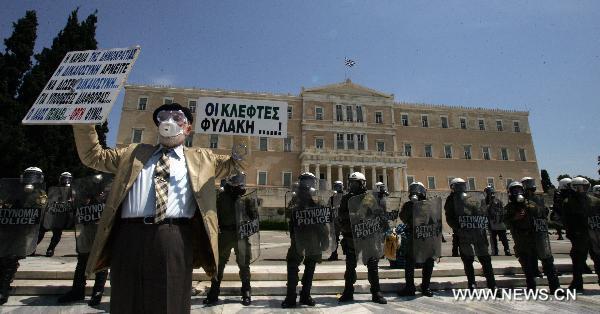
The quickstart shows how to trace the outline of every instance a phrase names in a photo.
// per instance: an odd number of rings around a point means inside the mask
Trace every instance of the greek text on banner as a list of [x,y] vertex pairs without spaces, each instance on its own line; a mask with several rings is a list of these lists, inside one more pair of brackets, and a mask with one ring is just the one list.
[[200,97],[198,101],[196,127],[196,133],[213,134],[224,134],[279,138],[287,138],[287,102],[277,101],[265,101],[236,98],[224,98]]

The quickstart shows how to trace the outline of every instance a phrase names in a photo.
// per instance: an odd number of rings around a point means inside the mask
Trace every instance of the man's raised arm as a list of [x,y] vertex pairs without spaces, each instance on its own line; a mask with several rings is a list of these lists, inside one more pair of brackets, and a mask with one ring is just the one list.
[[102,172],[116,173],[122,156],[128,148],[114,149],[105,149],[100,145],[94,125],[73,125],[74,137],[78,154],[81,161],[86,166]]

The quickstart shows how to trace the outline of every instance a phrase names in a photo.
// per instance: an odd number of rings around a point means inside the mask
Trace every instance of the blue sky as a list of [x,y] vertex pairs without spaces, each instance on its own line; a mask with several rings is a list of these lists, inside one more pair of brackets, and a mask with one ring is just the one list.
[[[98,9],[97,39],[101,48],[123,47],[138,44],[143,48],[128,81],[132,83],[148,83],[299,94],[300,88],[341,82],[345,74],[343,62],[345,55],[358,62],[349,74],[356,83],[395,95],[397,101],[528,110],[539,167],[548,170],[553,179],[560,173],[581,174],[597,177],[596,156],[600,155],[600,138],[597,134],[600,115],[600,2],[596,1],[335,1],[65,1],[16,1],[0,0],[0,38],[6,38],[12,30],[11,25],[29,9],[37,10],[39,23],[37,50],[50,45],[52,39],[63,26],[70,11],[79,6],[81,19]],[[122,102],[121,95],[111,113],[109,143],[115,142]]]

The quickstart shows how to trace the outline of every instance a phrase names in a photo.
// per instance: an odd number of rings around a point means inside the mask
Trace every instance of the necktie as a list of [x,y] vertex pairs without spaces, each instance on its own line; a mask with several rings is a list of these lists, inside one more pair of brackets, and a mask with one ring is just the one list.
[[169,149],[163,148],[161,157],[158,161],[155,168],[154,175],[155,191],[156,201],[155,216],[154,223],[158,223],[164,219],[166,215],[167,206],[168,200],[168,192],[170,172],[169,171]]

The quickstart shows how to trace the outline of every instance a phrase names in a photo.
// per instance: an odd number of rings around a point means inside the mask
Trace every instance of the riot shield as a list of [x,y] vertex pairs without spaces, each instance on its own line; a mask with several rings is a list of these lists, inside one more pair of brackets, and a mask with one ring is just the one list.
[[53,186],[48,189],[48,202],[43,221],[43,227],[48,230],[58,229],[62,230],[72,228],[74,223],[74,216],[72,204],[73,198],[71,187],[65,187]]
[[489,243],[487,237],[488,220],[486,207],[483,193],[477,192],[466,192],[463,198],[460,193],[455,194],[453,198],[456,216],[458,220],[458,228],[457,232],[459,237],[459,247],[462,256],[490,256]]
[[590,194],[589,199],[589,208],[587,208],[587,216],[588,230],[590,238],[590,245],[592,250],[595,254],[600,255],[600,199]]
[[75,179],[72,184],[73,196],[73,207],[75,211],[76,247],[78,253],[89,253],[95,237],[97,229],[97,224],[103,212],[105,204],[112,182],[113,176],[109,174],[98,174],[93,176]]
[[258,259],[260,255],[259,210],[261,202],[257,195],[256,189],[238,199],[235,204],[236,220],[238,235],[238,252],[240,260],[244,261],[248,264],[252,263]]
[[442,201],[440,197],[433,198],[416,202],[413,207],[413,228],[412,232],[413,240],[413,254],[416,263],[423,263],[430,258],[436,259],[441,256],[442,222]]
[[504,222],[505,211],[504,207],[500,201],[495,198],[491,203],[486,205],[488,209],[490,230],[507,230],[506,226]]
[[367,264],[368,260],[372,258],[378,259],[383,256],[384,240],[384,233],[388,227],[385,209],[381,206],[379,201],[370,193],[363,194],[354,196],[349,199],[348,206],[353,238],[357,259],[360,258],[364,264]]
[[[388,198],[388,204],[386,204],[385,218],[387,222],[388,226],[388,230],[391,229],[391,230],[395,229],[400,222],[399,220],[400,206],[402,205],[401,200],[401,198],[395,198],[392,197]],[[396,208],[388,208],[390,204],[398,204]]]
[[308,256],[318,256],[322,259],[323,255],[329,256],[335,247],[335,230],[332,209],[318,194],[311,196],[299,194],[295,195],[290,203],[291,218],[296,250],[299,255]]
[[35,251],[37,244],[37,239],[42,215],[47,202],[47,196],[43,184],[37,184],[29,185],[30,188],[26,189],[19,179],[0,179],[0,257],[12,256],[23,257],[31,254]]
[[331,196],[330,200],[330,204],[329,204],[332,210],[332,215],[333,221],[337,223],[338,217],[338,211],[341,204],[341,200],[343,196],[343,193],[335,193]]
[[529,201],[529,206],[533,205],[536,208],[532,211],[531,222],[534,232],[534,238],[537,258],[544,259],[552,257],[551,247],[548,232],[548,211],[545,207],[543,198],[536,197],[531,201]]

